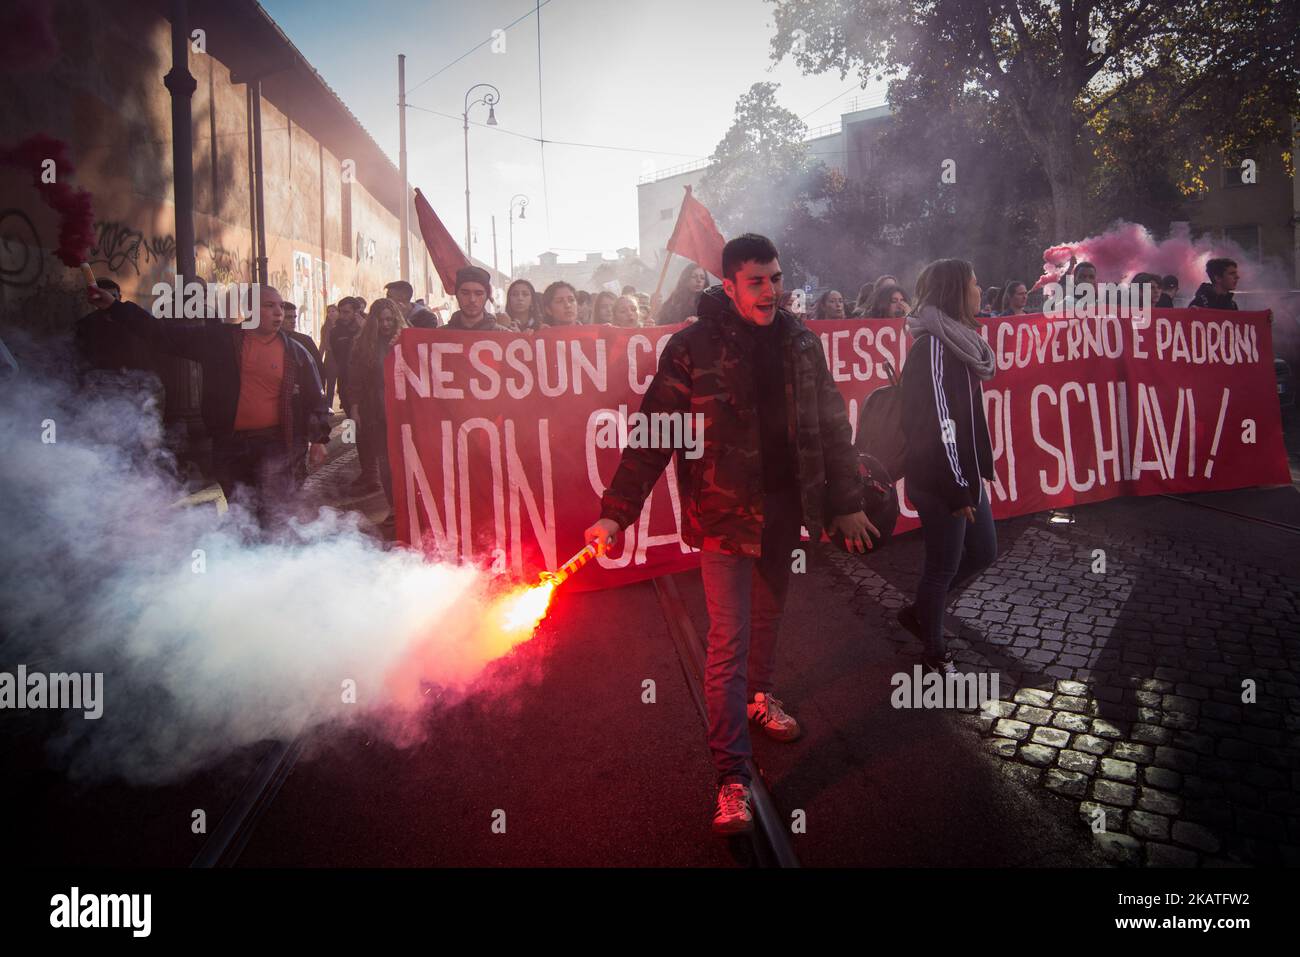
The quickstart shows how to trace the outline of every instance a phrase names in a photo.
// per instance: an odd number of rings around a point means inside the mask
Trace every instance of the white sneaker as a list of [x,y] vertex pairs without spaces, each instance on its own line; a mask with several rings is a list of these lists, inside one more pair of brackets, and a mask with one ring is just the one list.
[[747,785],[739,783],[728,783],[720,786],[717,797],[717,804],[711,827],[715,833],[725,835],[748,833],[753,830],[753,818],[750,806],[751,792]]
[[784,711],[781,702],[769,693],[760,692],[755,694],[755,700],[747,706],[747,715],[749,720],[758,724],[767,735],[779,741],[792,741],[800,736],[801,730],[796,720]]
[[923,662],[926,671],[940,674],[945,676],[950,675],[957,675],[959,672],[950,654],[946,653],[942,658],[932,658],[926,657]]

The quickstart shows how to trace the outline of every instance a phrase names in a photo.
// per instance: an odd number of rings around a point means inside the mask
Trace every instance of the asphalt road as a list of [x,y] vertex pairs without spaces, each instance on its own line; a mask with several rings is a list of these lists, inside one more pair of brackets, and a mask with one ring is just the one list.
[[[425,715],[423,740],[399,748],[363,731],[317,733],[251,837],[240,866],[442,866],[521,865],[746,866],[754,862],[742,842],[721,842],[708,833],[714,782],[703,727],[651,584],[561,596],[535,638],[489,670],[478,693]],[[777,693],[805,727],[804,737],[791,745],[756,739],[756,757],[782,818],[801,812],[806,827],[791,838],[804,865],[948,866],[1094,865],[1102,861],[1070,801],[1025,783],[1014,764],[991,756],[971,722],[949,712],[897,710],[889,706],[890,677],[914,662],[887,608],[866,605],[819,559],[793,585],[780,646]],[[49,769],[44,746],[54,727],[47,714],[8,714],[0,726],[0,762],[7,775],[0,799],[7,857],[13,864],[188,865],[206,839],[190,827],[195,809],[204,810],[211,830],[267,748],[251,748],[175,786],[154,789],[72,781]],[[1207,549],[1218,567],[1295,569],[1297,536],[1168,499],[1126,499],[1087,508],[1081,530],[1111,528],[1167,548]],[[1300,526],[1300,498],[1293,487],[1196,496],[1204,504]],[[920,543],[905,537],[867,565],[905,594],[919,567]],[[708,631],[698,573],[676,576],[697,632]],[[999,523],[1003,555],[1043,523],[1040,516]],[[331,488],[351,478],[346,457],[334,458]],[[383,503],[365,502],[368,525],[383,517]],[[1288,416],[1288,444],[1295,455],[1296,416]],[[642,701],[645,681],[654,681],[655,702]]]

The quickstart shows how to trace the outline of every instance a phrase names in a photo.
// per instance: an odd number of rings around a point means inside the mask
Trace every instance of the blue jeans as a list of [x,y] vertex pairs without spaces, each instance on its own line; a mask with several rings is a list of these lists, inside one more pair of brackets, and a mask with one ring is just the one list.
[[802,516],[798,488],[786,493],[765,496],[761,558],[707,551],[701,553],[701,573],[710,621],[707,643],[704,689],[708,719],[708,741],[720,783],[751,783],[745,761],[752,755],[746,706],[756,692],[771,692],[777,634],[786,598],[794,548],[798,545]]
[[975,510],[975,523],[970,523],[964,515],[953,516],[951,509],[938,498],[919,489],[908,487],[907,494],[919,513],[925,549],[923,573],[917,588],[915,606],[922,629],[925,654],[938,659],[947,652],[943,629],[943,620],[950,589],[960,586],[989,566],[996,559],[997,539],[988,496],[981,483],[980,503]]

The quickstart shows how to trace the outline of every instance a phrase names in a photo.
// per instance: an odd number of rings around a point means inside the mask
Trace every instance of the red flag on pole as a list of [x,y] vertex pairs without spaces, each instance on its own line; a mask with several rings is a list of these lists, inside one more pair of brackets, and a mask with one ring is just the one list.
[[455,275],[458,270],[471,264],[439,219],[429,203],[417,188],[414,203],[420,231],[445,291],[450,294],[455,291]]
[[696,262],[717,278],[722,276],[722,252],[725,241],[707,208],[692,196],[692,189],[688,184],[685,188],[686,193],[672,234],[667,243],[667,250]]

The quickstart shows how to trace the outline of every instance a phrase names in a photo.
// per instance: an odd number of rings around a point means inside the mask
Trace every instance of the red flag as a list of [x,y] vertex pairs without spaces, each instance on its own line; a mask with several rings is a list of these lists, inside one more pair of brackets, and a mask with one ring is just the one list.
[[458,270],[472,264],[445,228],[429,203],[423,196],[419,189],[415,189],[415,203],[414,203],[420,231],[445,291],[452,294],[455,289],[455,275]]
[[667,244],[667,250],[696,262],[714,276],[722,277],[722,252],[725,241],[707,208],[692,196],[692,188],[688,185],[674,230]]

